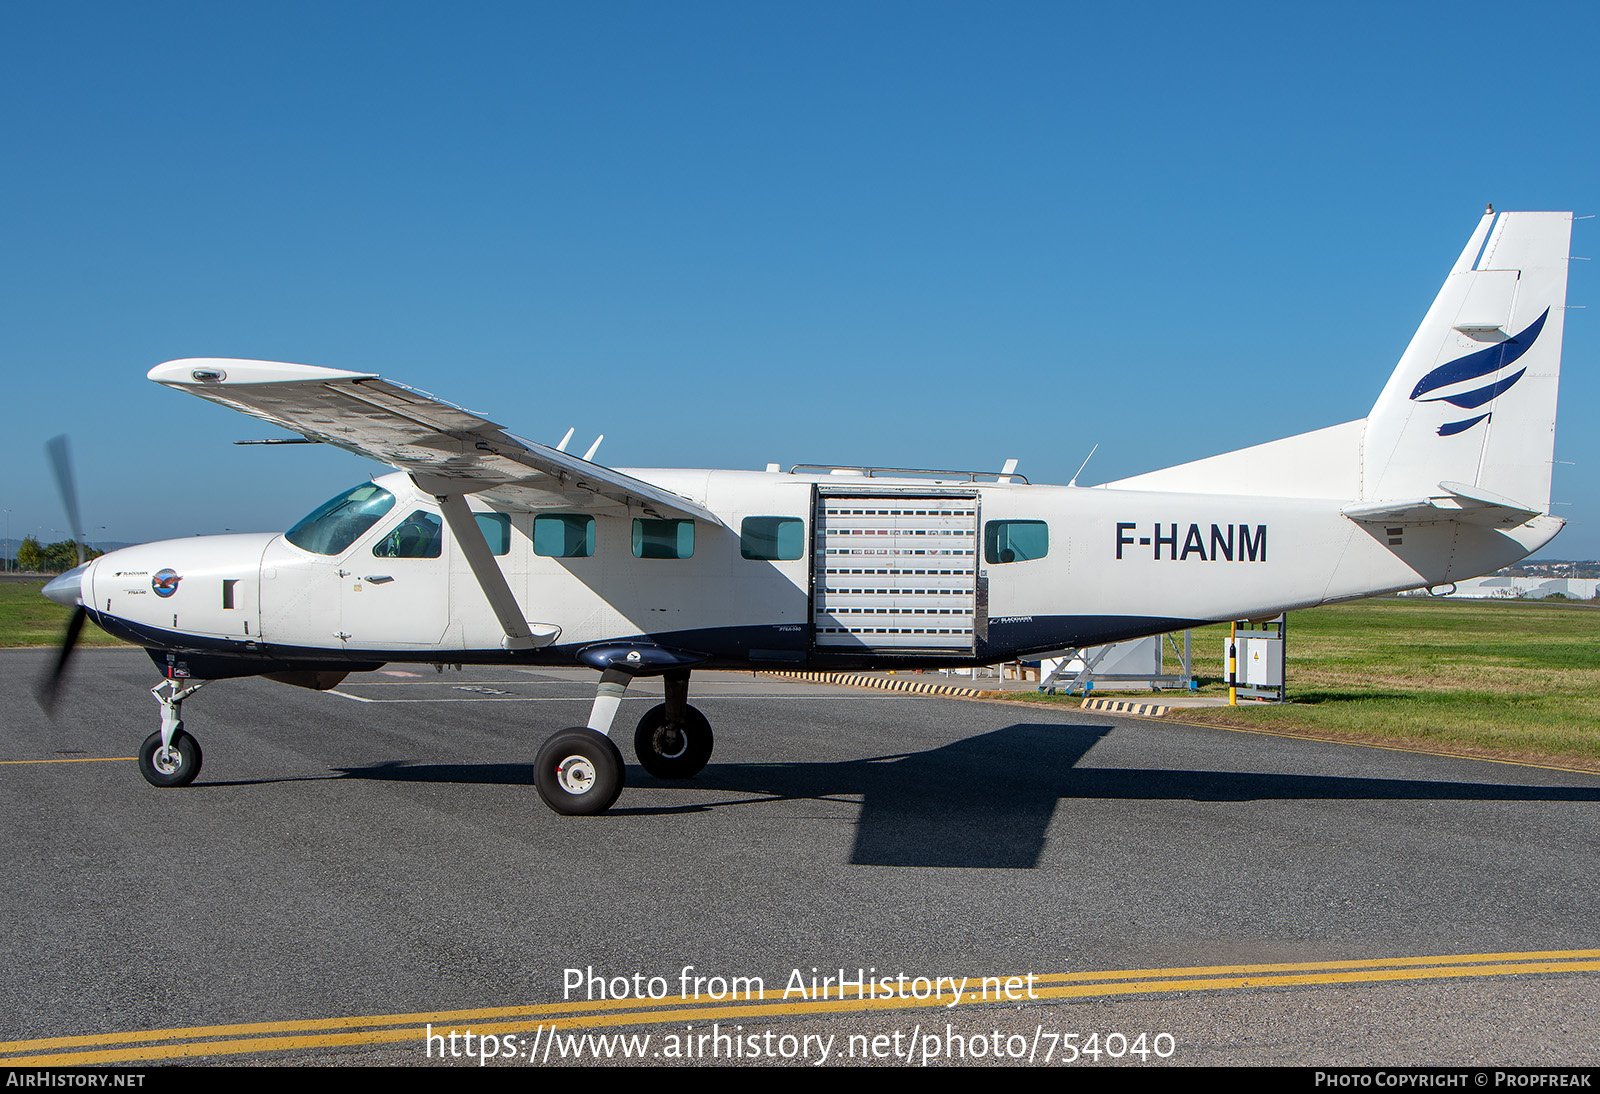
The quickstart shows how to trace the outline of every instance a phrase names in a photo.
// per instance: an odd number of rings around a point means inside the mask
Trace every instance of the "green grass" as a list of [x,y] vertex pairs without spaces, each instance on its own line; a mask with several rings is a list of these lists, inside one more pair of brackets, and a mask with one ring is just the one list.
[[[1288,625],[1288,704],[1246,704],[1233,708],[1200,708],[1175,715],[1185,721],[1244,726],[1459,752],[1600,766],[1600,607],[1562,602],[1390,598],[1291,613]],[[1226,627],[1195,631],[1195,672],[1205,685],[1201,694],[1225,694],[1223,661]]]
[[[44,582],[7,582],[0,582],[0,647],[56,645],[62,641],[71,611],[45,599],[41,594]],[[123,644],[89,623],[82,630],[80,640],[83,645],[106,646]]]

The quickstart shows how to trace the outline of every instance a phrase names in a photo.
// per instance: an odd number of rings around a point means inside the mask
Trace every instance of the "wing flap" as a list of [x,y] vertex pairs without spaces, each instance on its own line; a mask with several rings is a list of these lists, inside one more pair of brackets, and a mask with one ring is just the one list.
[[638,510],[646,515],[721,523],[710,511],[688,498],[570,454],[514,436],[489,419],[426,393],[370,374],[283,363],[204,358],[173,361],[155,367],[148,375],[152,381],[204,398],[293,432],[419,475],[460,482],[462,493],[474,493],[511,510],[538,511],[561,507]]

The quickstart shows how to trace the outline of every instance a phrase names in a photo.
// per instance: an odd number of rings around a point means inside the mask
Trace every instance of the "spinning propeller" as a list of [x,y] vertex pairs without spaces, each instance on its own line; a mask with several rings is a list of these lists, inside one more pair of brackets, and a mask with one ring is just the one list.
[[50,581],[43,590],[45,596],[55,602],[73,608],[63,640],[53,666],[40,680],[36,689],[36,696],[41,707],[48,713],[52,713],[66,668],[81,633],[87,613],[81,599],[81,579],[85,562],[85,552],[75,484],[66,436],[57,436],[46,445],[72,533],[79,565]]

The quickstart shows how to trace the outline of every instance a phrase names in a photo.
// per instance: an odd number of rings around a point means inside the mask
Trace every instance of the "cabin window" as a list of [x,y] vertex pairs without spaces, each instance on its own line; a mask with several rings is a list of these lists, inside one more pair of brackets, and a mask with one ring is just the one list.
[[393,507],[395,499],[392,493],[372,483],[365,483],[324,503],[290,529],[284,536],[290,543],[309,552],[324,555],[339,555]]
[[985,524],[985,558],[988,563],[1000,564],[1041,559],[1048,554],[1048,523],[1043,521],[1023,520],[1019,521],[992,521]]
[[796,560],[804,556],[805,525],[803,519],[790,517],[758,516],[744,518],[741,524],[741,556],[753,560]]
[[636,518],[633,522],[632,547],[634,556],[640,558],[682,559],[691,557],[694,549],[694,524],[693,520],[653,519]]
[[411,514],[389,534],[374,545],[372,553],[375,557],[388,558],[439,558],[441,554],[442,534],[442,522],[440,516],[418,509]]
[[506,514],[492,513],[474,513],[475,520],[493,555],[502,556],[509,552],[510,544],[510,519]]
[[595,522],[593,517],[585,514],[550,514],[535,517],[533,528],[533,546],[536,555],[547,557],[591,557],[595,550]]

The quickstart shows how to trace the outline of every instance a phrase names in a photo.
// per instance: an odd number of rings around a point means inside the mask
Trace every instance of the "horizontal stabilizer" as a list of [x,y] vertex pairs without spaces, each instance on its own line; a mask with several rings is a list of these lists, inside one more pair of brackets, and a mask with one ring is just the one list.
[[1345,507],[1342,511],[1345,516],[1359,523],[1404,525],[1456,521],[1486,527],[1517,527],[1541,515],[1541,511],[1482,489],[1455,482],[1440,482],[1440,496],[1407,500],[1358,504]]

